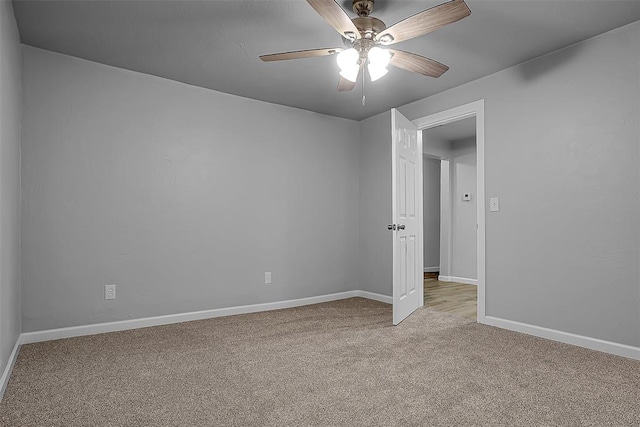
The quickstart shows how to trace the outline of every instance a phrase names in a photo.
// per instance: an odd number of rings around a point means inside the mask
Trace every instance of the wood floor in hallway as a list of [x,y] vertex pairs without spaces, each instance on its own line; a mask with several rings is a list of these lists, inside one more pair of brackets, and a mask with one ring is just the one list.
[[425,273],[424,282],[424,290],[425,306],[440,312],[446,312],[474,320],[477,318],[477,286],[452,282],[443,282],[437,280],[437,274]]

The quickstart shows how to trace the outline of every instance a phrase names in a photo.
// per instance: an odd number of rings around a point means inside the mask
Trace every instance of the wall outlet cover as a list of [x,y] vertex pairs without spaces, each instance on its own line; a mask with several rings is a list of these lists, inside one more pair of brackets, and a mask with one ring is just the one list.
[[116,286],[115,284],[111,284],[109,285],[105,285],[105,292],[104,296],[105,300],[112,300],[116,299]]

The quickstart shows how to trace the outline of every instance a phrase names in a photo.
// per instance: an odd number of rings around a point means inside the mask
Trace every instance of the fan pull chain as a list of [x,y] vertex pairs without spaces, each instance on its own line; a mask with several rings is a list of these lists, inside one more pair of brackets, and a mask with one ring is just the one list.
[[362,68],[362,105],[364,108],[366,99],[365,92],[365,76],[364,65]]

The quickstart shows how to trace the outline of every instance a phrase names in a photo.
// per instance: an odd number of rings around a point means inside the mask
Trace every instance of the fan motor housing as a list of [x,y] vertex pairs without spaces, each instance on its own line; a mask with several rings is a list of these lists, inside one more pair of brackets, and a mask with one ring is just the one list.
[[385,30],[386,26],[384,22],[374,17],[368,16],[360,16],[362,17],[353,18],[352,20],[354,24],[364,38],[372,38],[379,33]]

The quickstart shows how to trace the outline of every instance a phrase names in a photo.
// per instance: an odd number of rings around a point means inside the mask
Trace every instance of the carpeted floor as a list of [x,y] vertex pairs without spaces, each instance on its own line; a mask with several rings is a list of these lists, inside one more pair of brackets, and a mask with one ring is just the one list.
[[640,426],[640,362],[481,325],[464,318],[421,308],[396,328],[391,326],[391,306],[355,297],[347,300],[291,309],[222,318],[26,345],[22,347],[4,398],[0,405],[0,419],[3,426],[370,426],[542,426]]

